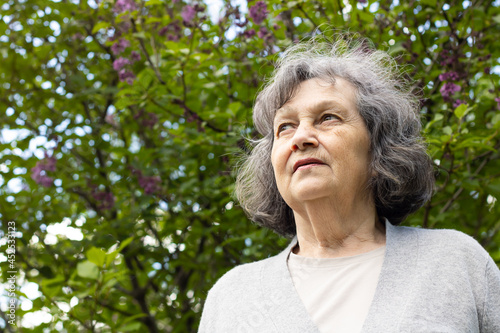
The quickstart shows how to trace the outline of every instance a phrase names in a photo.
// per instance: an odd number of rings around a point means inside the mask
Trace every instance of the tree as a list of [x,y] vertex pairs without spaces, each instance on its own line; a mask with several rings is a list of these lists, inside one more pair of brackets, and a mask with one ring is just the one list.
[[[496,202],[500,192],[499,132],[500,128],[499,57],[500,8],[498,2],[388,1],[257,1],[236,5],[225,0],[217,15],[204,2],[111,0],[91,1],[7,0],[3,5],[0,24],[1,77],[0,115],[2,123],[0,209],[3,240],[7,237],[9,221],[15,222],[17,285],[38,286],[40,294],[32,299],[32,308],[21,290],[16,295],[27,304],[17,310],[15,324],[25,332],[49,330],[108,332],[146,331],[196,332],[206,292],[223,273],[235,265],[264,258],[278,252],[288,241],[250,223],[232,196],[234,180],[233,165],[249,148],[243,137],[257,137],[251,123],[251,110],[256,93],[273,69],[273,63],[285,47],[298,40],[310,38],[315,30],[331,36],[331,28],[356,32],[371,39],[377,48],[387,50],[420,87],[425,136],[437,171],[437,191],[430,202],[406,221],[407,225],[459,229],[475,237],[500,264],[500,209]],[[8,312],[2,307],[5,331],[22,330],[9,323]],[[34,324],[29,315],[43,311],[51,316]],[[9,243],[1,242],[2,254],[7,252]],[[1,272],[10,263],[4,255]],[[7,134],[17,136],[7,141]]]

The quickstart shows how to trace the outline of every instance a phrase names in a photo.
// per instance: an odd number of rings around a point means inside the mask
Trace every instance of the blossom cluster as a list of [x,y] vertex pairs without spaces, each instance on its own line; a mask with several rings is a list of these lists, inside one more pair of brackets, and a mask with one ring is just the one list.
[[141,119],[141,125],[145,127],[147,127],[151,129],[155,126],[158,121],[158,116],[154,113],[145,113],[144,109],[141,109],[138,113],[133,116],[134,120],[138,120]]
[[259,25],[264,21],[267,16],[268,13],[266,4],[262,1],[257,1],[249,10],[249,15],[255,23],[255,24]]
[[[445,101],[450,101],[450,97],[457,92],[461,91],[461,86],[456,84],[452,82],[445,82],[449,80],[454,81],[459,80],[459,76],[457,72],[452,71],[450,72],[446,72],[439,75],[439,80],[444,82],[443,86],[440,88],[440,92],[442,96]],[[464,103],[460,100],[456,100],[454,104],[455,105],[457,106]]]
[[460,99],[458,99],[454,101],[453,106],[455,108],[456,108],[462,104],[466,104],[466,102]]
[[184,6],[181,12],[181,16],[184,22],[190,23],[194,18],[196,15],[196,11],[194,7],[195,6],[187,5],[185,6]]
[[181,12],[181,16],[183,20],[183,24],[186,26],[192,26],[197,13],[202,12],[206,9],[204,7],[198,4],[193,5],[195,6],[189,5],[184,6]]
[[439,75],[439,80],[442,81],[452,80],[453,81],[458,80],[459,76],[457,72],[452,71],[450,72],[443,73]]
[[151,177],[145,176],[140,176],[138,179],[139,185],[144,189],[144,193],[148,195],[154,194],[159,192],[161,189],[160,184],[162,179],[158,176],[149,176]]
[[128,71],[125,67],[132,64],[137,61],[138,61],[142,58],[141,57],[139,53],[135,51],[131,51],[130,59],[122,57],[117,58],[113,63],[113,66],[114,70],[118,72],[120,81],[122,82],[126,82],[131,85],[135,79],[135,75],[129,70]]
[[127,40],[122,38],[119,38],[117,42],[116,42],[111,46],[111,50],[114,55],[117,55],[125,51],[126,48],[130,46],[130,41]]
[[150,195],[161,192],[161,178],[158,176],[144,176],[140,170],[133,168],[132,169],[132,173],[136,175],[137,175],[139,185],[143,188],[145,194]]
[[[267,17],[269,12],[268,11],[267,6],[264,1],[257,1],[254,5],[249,8],[249,16],[252,21],[257,25],[262,24]],[[245,30],[242,34],[243,38],[249,39],[257,35],[265,44],[269,44],[273,41],[274,37],[271,31],[269,31],[266,27],[262,26],[256,31],[254,28],[249,28]],[[239,9],[235,13],[235,18],[240,21],[235,24],[240,27],[243,27],[248,24],[248,21],[241,21],[240,16]],[[274,23],[273,28],[276,30],[280,28],[280,26]]]
[[45,153],[45,158],[37,162],[35,167],[31,168],[31,177],[36,183],[41,185],[45,187],[49,187],[52,186],[54,179],[48,176],[46,172],[52,172],[56,171],[56,160],[53,156],[49,157],[47,153]]
[[261,27],[258,32],[257,34],[260,39],[264,40],[264,42],[268,43],[272,41],[273,37],[272,33],[268,31],[266,27]]
[[114,207],[115,202],[115,198],[113,194],[111,192],[107,191],[101,191],[97,190],[97,187],[95,187],[92,192],[92,196],[98,203],[98,209],[103,210],[108,210]]
[[135,0],[117,0],[115,3],[113,10],[117,13],[119,14],[122,13],[129,11],[133,11],[137,9],[137,7],[134,1]]
[[444,100],[449,101],[450,97],[451,96],[455,93],[460,91],[462,87],[452,82],[447,82],[440,88],[440,92],[443,97]]
[[165,37],[170,41],[178,41],[181,36],[182,29],[178,22],[179,21],[175,21],[163,27],[157,32],[159,36]]
[[451,65],[458,62],[458,56],[455,54],[449,52],[451,51],[443,50],[440,54],[440,59],[441,57],[440,64],[442,66],[444,66]]

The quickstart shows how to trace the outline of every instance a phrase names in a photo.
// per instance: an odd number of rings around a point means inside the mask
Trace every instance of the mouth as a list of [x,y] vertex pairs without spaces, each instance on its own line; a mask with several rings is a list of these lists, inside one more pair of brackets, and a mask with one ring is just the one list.
[[320,160],[313,158],[305,158],[307,159],[302,159],[296,162],[293,167],[293,172],[294,174],[296,170],[302,167],[308,166],[319,165],[324,165],[325,163]]

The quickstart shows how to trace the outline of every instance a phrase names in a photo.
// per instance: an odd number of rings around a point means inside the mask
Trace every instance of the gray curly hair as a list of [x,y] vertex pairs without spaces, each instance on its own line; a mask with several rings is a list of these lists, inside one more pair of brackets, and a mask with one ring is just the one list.
[[424,142],[420,134],[421,126],[418,112],[419,108],[418,100],[412,91],[408,80],[403,78],[394,59],[385,52],[373,49],[368,41],[364,39],[354,40],[345,36],[338,37],[334,42],[326,41],[320,36],[292,46],[285,51],[278,61],[274,73],[257,97],[253,112],[253,119],[256,130],[263,136],[260,140],[251,141],[254,146],[250,154],[245,157],[238,171],[235,193],[241,205],[251,220],[276,232],[284,237],[294,237],[296,230],[293,212],[283,199],[278,190],[271,161],[271,152],[273,144],[273,123],[276,111],[295,95],[299,83],[316,77],[335,84],[335,78],[342,78],[353,84],[357,91],[357,106],[370,134],[372,159],[371,166],[373,176],[369,185],[374,197],[378,218],[386,218],[394,225],[400,224],[407,216],[420,208],[432,195],[434,184],[434,175],[432,161],[426,153]]

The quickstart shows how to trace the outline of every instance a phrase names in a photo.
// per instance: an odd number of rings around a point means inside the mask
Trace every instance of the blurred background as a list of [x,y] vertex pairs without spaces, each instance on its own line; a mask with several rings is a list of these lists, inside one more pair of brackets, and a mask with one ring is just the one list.
[[[329,37],[337,31],[348,31],[370,39],[376,48],[389,52],[401,66],[402,74],[413,79],[421,100],[421,115],[429,152],[435,164],[437,179],[436,193],[429,203],[406,221],[405,225],[457,229],[474,236],[500,265],[500,152],[500,1],[376,1],[328,0],[298,1],[64,0],[3,0],[0,13],[0,265],[0,332],[196,332],[207,291],[222,274],[236,265],[276,255],[288,241],[249,222],[233,196],[235,163],[250,148],[244,138],[257,138],[250,116],[254,100],[284,48],[300,40],[309,39],[315,31]],[[9,269],[16,272],[16,320],[9,324]],[[11,240],[15,240],[15,260],[7,255]],[[9,235],[8,222],[14,223],[17,229]]]

